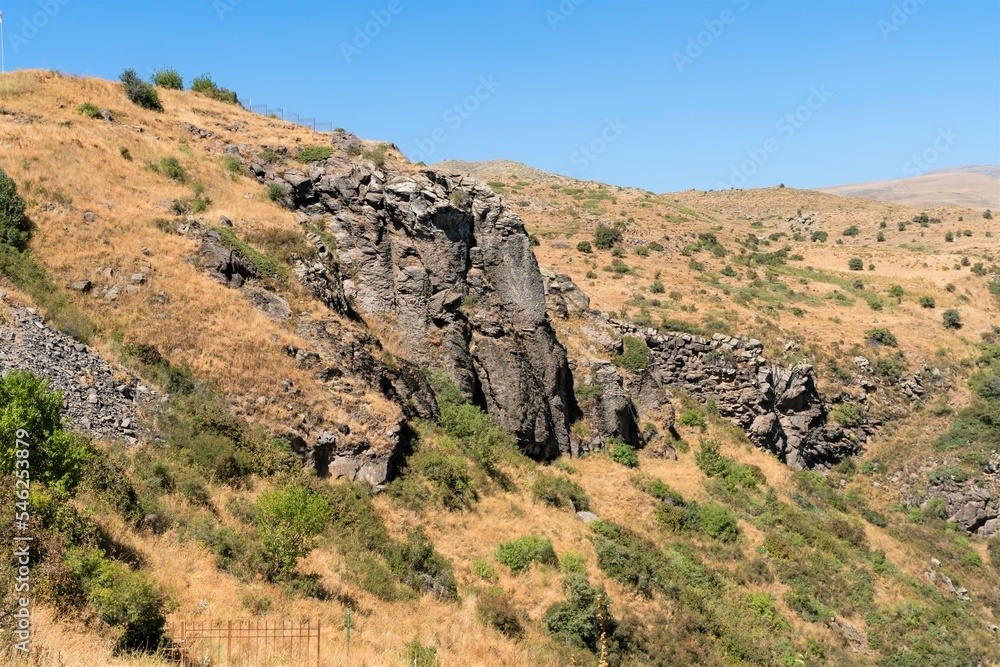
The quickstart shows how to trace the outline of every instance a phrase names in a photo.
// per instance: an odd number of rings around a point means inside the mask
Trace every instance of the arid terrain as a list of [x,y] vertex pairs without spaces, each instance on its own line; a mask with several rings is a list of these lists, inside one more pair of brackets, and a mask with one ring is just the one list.
[[[119,83],[38,70],[0,75],[0,167],[16,185],[33,228],[27,250],[4,249],[0,332],[7,348],[34,340],[23,327],[44,330],[37,357],[64,349],[74,368],[0,355],[3,370],[30,370],[66,393],[66,430],[86,439],[86,452],[63,477],[34,481],[34,665],[167,665],[181,621],[321,621],[323,665],[1000,665],[1000,412],[1000,224],[984,210],[1000,207],[983,174],[926,175],[905,190],[878,183],[812,192],[787,188],[661,194],[569,179],[512,162],[411,164],[391,145],[365,141],[343,130],[322,134],[196,92],[158,88],[162,112],[130,102]],[[95,402],[119,412],[100,429],[85,415]]]

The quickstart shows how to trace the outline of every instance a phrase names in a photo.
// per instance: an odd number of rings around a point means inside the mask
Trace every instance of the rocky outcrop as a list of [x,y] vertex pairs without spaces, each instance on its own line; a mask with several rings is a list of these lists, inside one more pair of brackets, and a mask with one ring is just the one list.
[[291,204],[310,217],[307,222],[323,232],[329,258],[319,266],[302,267],[296,275],[337,312],[353,311],[365,319],[404,359],[421,367],[441,369],[467,399],[482,406],[496,421],[517,436],[525,452],[538,458],[552,458],[569,448],[568,422],[573,403],[572,384],[564,348],[559,344],[547,318],[543,280],[522,223],[485,184],[477,180],[425,170],[417,175],[396,175],[358,164],[338,172],[336,160],[311,165],[307,172],[297,168],[276,172],[272,166],[253,164],[249,168],[261,181],[278,183],[286,189]]
[[[811,366],[803,365],[787,367],[769,362],[761,356],[761,342],[719,335],[709,339],[688,334],[665,332],[615,321],[607,315],[589,309],[589,302],[568,276],[547,275],[547,306],[552,319],[576,317],[580,332],[593,353],[612,358],[623,352],[625,336],[639,339],[648,350],[646,363],[627,372],[604,360],[584,359],[575,362],[576,391],[584,418],[598,430],[598,436],[590,440],[573,438],[571,452],[599,449],[609,437],[617,436],[632,444],[645,445],[661,433],[673,433],[675,413],[669,397],[670,390],[680,390],[704,402],[712,401],[722,416],[744,429],[755,445],[774,453],[783,461],[797,469],[826,467],[852,454],[860,453],[869,433],[863,425],[850,434],[828,420],[826,407],[816,388]],[[674,453],[666,440],[666,457]]]
[[811,365],[804,364],[788,367],[769,362],[761,356],[762,346],[758,341],[718,335],[710,339],[683,333],[669,333],[612,321],[610,325],[623,334],[643,339],[650,351],[650,365],[656,372],[663,386],[680,388],[702,401],[713,400],[720,415],[743,428],[751,440],[760,447],[776,454],[781,461],[796,469],[823,468],[862,451],[867,435],[863,427],[850,434],[828,420],[826,408],[816,388]]
[[208,272],[210,276],[230,287],[239,288],[249,279],[257,277],[257,273],[253,264],[239,253],[224,246],[220,234],[212,229],[203,234],[202,243],[195,260],[197,265]]
[[1000,534],[1000,454],[994,453],[981,467],[977,474],[970,474],[958,460],[932,460],[906,466],[887,476],[886,485],[898,487],[908,506],[917,507],[926,512],[931,512],[956,524],[968,532],[987,538]]
[[138,442],[138,426],[135,411],[139,403],[156,398],[156,393],[143,385],[127,373],[117,372],[102,358],[85,345],[49,327],[34,310],[10,306],[0,306],[3,310],[0,322],[0,370],[5,375],[12,371],[26,371],[49,382],[50,389],[62,392],[64,400],[64,416],[71,429],[105,438],[119,439],[131,446]]

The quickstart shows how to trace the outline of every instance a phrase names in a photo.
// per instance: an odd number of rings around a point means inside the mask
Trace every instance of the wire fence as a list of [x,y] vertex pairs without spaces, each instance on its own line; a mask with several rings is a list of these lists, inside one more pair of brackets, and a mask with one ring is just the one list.
[[333,124],[329,121],[318,121],[314,118],[302,118],[298,113],[286,112],[283,108],[275,107],[270,107],[266,104],[253,104],[249,106],[249,110],[260,115],[273,118],[309,128],[318,132],[333,132]]
[[282,621],[236,621],[182,622],[173,628],[170,634],[174,641],[169,651],[168,660],[182,667],[202,667],[208,665],[215,667],[321,667],[321,628],[318,619],[314,625],[310,620],[298,623]]

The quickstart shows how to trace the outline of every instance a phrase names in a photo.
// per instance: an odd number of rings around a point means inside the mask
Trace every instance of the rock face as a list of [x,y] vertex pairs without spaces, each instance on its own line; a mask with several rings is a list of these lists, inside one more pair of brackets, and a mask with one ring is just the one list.
[[104,359],[92,352],[89,347],[47,326],[33,310],[5,306],[0,327],[0,368],[4,375],[12,371],[26,371],[49,381],[50,389],[64,393],[64,415],[71,429],[103,437],[120,439],[127,444],[136,444],[138,435],[135,408],[144,399],[152,399],[156,394],[128,375],[115,372]]
[[827,420],[827,411],[815,385],[811,366],[803,364],[787,367],[768,362],[761,356],[762,346],[758,341],[718,335],[709,339],[682,333],[667,333],[622,323],[610,322],[621,334],[641,338],[650,350],[650,369],[654,371],[661,386],[681,388],[702,401],[713,400],[722,416],[743,428],[756,445],[776,454],[783,462],[796,469],[823,468],[862,451],[861,442],[867,438],[863,429],[851,435]]
[[251,171],[262,181],[276,182],[285,187],[292,205],[302,211],[336,246],[328,249],[327,267],[301,267],[298,277],[336,311],[355,310],[387,339],[397,339],[397,355],[423,367],[442,369],[467,399],[480,405],[500,424],[517,436],[525,452],[537,458],[552,458],[569,449],[568,421],[573,408],[572,383],[564,349],[557,341],[547,317],[543,280],[523,224],[482,181],[425,170],[417,175],[387,175],[373,168],[355,165],[346,173],[329,173],[322,163],[309,167],[308,174],[292,168],[280,174],[263,165],[251,164]]
[[[933,509],[946,519],[955,523],[968,532],[987,538],[1000,534],[1000,454],[993,454],[975,476],[963,471],[960,477],[948,473],[955,469],[962,470],[956,463],[924,465],[913,473],[909,467],[899,471],[887,478],[889,485],[902,485],[899,490],[906,493],[906,505],[918,506],[925,511]],[[918,492],[909,486],[926,476],[932,480],[924,492]]]

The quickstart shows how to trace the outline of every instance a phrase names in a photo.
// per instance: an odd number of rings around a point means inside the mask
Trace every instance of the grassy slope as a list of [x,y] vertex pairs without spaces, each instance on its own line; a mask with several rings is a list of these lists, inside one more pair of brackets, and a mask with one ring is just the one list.
[[[963,369],[952,362],[972,355],[978,332],[997,319],[997,306],[985,292],[985,281],[952,268],[961,250],[975,260],[997,251],[996,239],[984,238],[988,223],[968,210],[929,211],[946,222],[897,233],[895,223],[919,212],[901,207],[790,190],[655,196],[579,183],[582,193],[567,193],[544,180],[506,183],[503,189],[542,244],[537,250],[541,265],[571,274],[601,309],[640,313],[626,302],[652,282],[654,271],[681,300],[658,294],[665,305],[648,308],[655,319],[665,316],[704,326],[707,316],[738,333],[751,333],[765,341],[772,356],[802,357],[814,353],[845,358],[871,326],[889,326],[914,366],[931,361],[954,372],[952,402],[963,402]],[[115,84],[28,72],[0,78],[3,108],[42,117],[25,126],[0,117],[3,166],[36,204],[53,199],[56,191],[73,203],[28,213],[39,226],[34,252],[60,283],[93,276],[98,267],[115,266],[130,274],[147,246],[153,268],[149,288],[114,309],[91,297],[76,303],[104,331],[94,343],[113,357],[108,332],[119,330],[161,348],[175,364],[188,363],[198,377],[212,380],[249,413],[258,395],[291,376],[315,412],[335,419],[320,387],[281,356],[280,346],[297,342],[294,333],[256,314],[235,292],[222,289],[182,261],[196,250],[193,242],[157,231],[150,220],[167,216],[170,201],[191,191],[141,167],[174,155],[214,199],[208,215],[227,214],[241,234],[273,228],[295,228],[291,214],[266,201],[258,184],[226,175],[212,140],[182,139],[179,123],[190,122],[234,141],[268,145],[321,143],[310,132],[263,119],[188,93],[162,92],[166,113],[157,116],[129,105]],[[350,664],[402,664],[403,646],[415,637],[437,648],[442,664],[567,664],[566,654],[547,637],[542,618],[549,605],[563,599],[558,569],[541,566],[516,577],[494,561],[500,585],[527,616],[525,636],[516,642],[480,623],[474,601],[491,584],[474,575],[472,559],[490,556],[499,541],[534,532],[551,538],[560,557],[571,549],[585,554],[590,579],[607,587],[615,612],[676,633],[676,644],[714,665],[713,644],[686,625],[683,605],[656,597],[650,602],[600,571],[591,541],[592,531],[566,510],[541,506],[528,493],[537,469],[526,464],[510,468],[512,490],[481,482],[479,503],[473,511],[451,512],[432,505],[418,512],[385,494],[374,502],[395,537],[421,524],[439,551],[455,563],[460,601],[411,600],[385,603],[363,589],[330,534],[299,568],[319,575],[335,598],[323,601],[288,594],[277,585],[242,581],[217,568],[204,545],[179,539],[179,526],[159,536],[135,531],[98,503],[95,516],[114,538],[135,548],[173,602],[170,619],[250,617],[242,599],[250,592],[273,599],[265,618],[319,618],[326,629],[341,628],[347,606],[356,612]],[[763,547],[769,534],[787,535],[797,554],[810,551],[810,544],[748,512],[746,498],[727,496],[698,469],[693,457],[701,440],[719,440],[725,454],[762,469],[778,501],[809,511],[817,524],[844,515],[830,506],[828,491],[804,492],[805,479],[743,443],[721,424],[711,423],[707,430],[680,429],[692,448],[675,462],[643,458],[640,469],[661,478],[689,500],[730,502],[744,534],[732,548],[697,533],[671,534],[656,526],[654,499],[630,486],[631,471],[601,456],[571,462],[572,478],[586,489],[596,514],[639,530],[664,547],[687,546],[726,579],[725,596],[737,600],[746,592],[769,593],[795,649],[808,664],[871,663],[846,652],[839,637],[819,622],[808,622],[785,601],[791,586],[777,578],[748,579],[741,574],[749,560],[763,559],[773,573],[796,559],[780,559]],[[995,619],[984,603],[999,583],[980,542],[969,545],[939,520],[914,523],[890,507],[900,499],[884,488],[884,475],[845,475],[843,492],[856,488],[871,509],[888,514],[887,528],[863,524],[869,547],[840,554],[849,567],[871,573],[869,551],[881,550],[898,571],[872,575],[872,600],[883,610],[910,600],[925,610],[955,605],[940,594],[919,588],[931,556],[974,597],[952,631],[998,660],[984,626]],[[754,289],[741,266],[735,279],[717,274],[727,262],[703,251],[692,256],[707,268],[694,272],[679,251],[701,232],[714,230],[723,246],[735,248],[735,238],[784,230],[784,219],[801,208],[819,213],[827,244],[791,243],[806,259],[774,269],[805,312],[791,316],[788,296],[735,303],[738,288]],[[112,657],[98,627],[67,619],[56,620],[43,608],[36,637],[51,658],[61,653],[64,665],[137,664]],[[897,464],[931,454],[930,441],[946,428],[946,419],[914,412],[871,444],[869,456]],[[572,248],[591,233],[595,220],[628,220],[625,261],[638,270],[616,281],[600,268],[612,260],[604,250],[587,257]],[[840,306],[819,298],[856,277],[883,293],[891,282],[904,286],[903,303],[872,312],[859,291],[854,306]],[[251,498],[273,482],[259,479],[251,492],[208,485],[221,523],[247,530],[226,507],[230,495]],[[73,109],[89,100],[145,132],[85,119]],[[967,324],[959,333],[941,328],[940,312],[957,305]],[[340,633],[326,633],[324,653],[338,665],[344,650]],[[284,292],[297,310],[328,316],[291,286]],[[859,275],[845,271],[851,255],[873,260],[877,270]],[[182,516],[196,509],[178,494],[166,494],[163,504]],[[160,290],[170,294],[169,321],[147,298]],[[668,250],[639,258],[630,249],[656,239]],[[865,611],[856,607],[842,618],[868,631]],[[560,330],[571,350],[582,346],[571,322]],[[966,228],[974,234],[945,245],[943,230]],[[914,300],[923,293],[936,296],[937,310],[920,309]],[[862,235],[834,243],[850,223],[859,226]],[[874,243],[881,219],[889,220],[885,244]],[[827,273],[798,282],[806,265]],[[984,566],[968,565],[968,551],[980,552]],[[86,209],[101,216],[87,226],[81,219]],[[129,147],[134,163],[120,158],[120,146]],[[432,449],[443,444],[430,435],[422,446]],[[254,419],[281,419],[264,408]],[[851,505],[845,516],[858,523],[858,508]],[[823,658],[805,637],[827,647]],[[785,348],[796,340],[807,352]],[[240,132],[224,129],[238,121]]]

